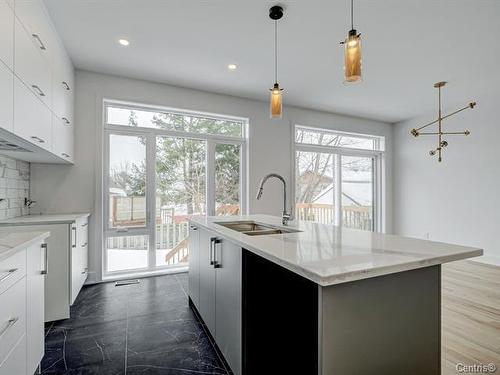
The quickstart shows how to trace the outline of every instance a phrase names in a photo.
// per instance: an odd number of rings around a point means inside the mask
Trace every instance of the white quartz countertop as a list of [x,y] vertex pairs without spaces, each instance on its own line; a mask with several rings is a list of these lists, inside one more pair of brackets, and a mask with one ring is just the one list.
[[24,249],[28,247],[32,244],[42,240],[50,236],[50,232],[45,232],[41,231],[35,232],[18,232],[14,230],[0,229],[0,261],[4,260],[13,254],[17,251]]
[[37,214],[21,216],[4,220],[0,220],[0,226],[17,225],[25,225],[48,224],[55,224],[72,223],[76,221],[77,219],[90,216],[90,213],[70,213],[68,214]]
[[252,252],[300,275],[322,286],[327,286],[431,266],[458,260],[483,255],[482,249],[404,237],[351,229],[309,222],[290,222],[288,228],[300,230],[302,232],[256,236],[249,236],[217,224],[217,222],[246,221],[252,220],[261,223],[281,227],[281,218],[267,215],[248,215],[246,216],[218,217],[191,217],[191,223],[212,231],[218,235]]

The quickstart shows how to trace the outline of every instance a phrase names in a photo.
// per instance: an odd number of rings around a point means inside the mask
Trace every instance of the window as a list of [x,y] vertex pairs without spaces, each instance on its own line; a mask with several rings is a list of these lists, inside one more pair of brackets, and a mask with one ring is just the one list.
[[296,126],[295,131],[295,143],[302,144],[317,145],[350,149],[358,149],[384,151],[384,138],[380,137],[354,134],[342,132],[337,132],[300,126]]
[[107,124],[136,127],[142,127],[176,131],[181,132],[205,134],[214,134],[240,138],[244,136],[244,121],[238,120],[227,119],[220,117],[211,117],[186,113],[176,112],[171,110],[165,111],[137,108],[133,108],[109,104],[106,108],[106,112]]
[[244,161],[246,146],[246,120],[205,114],[186,113],[176,110],[162,109],[105,101],[105,181],[104,198],[106,205],[104,268],[103,275],[108,276],[119,273],[147,272],[164,268],[186,266],[189,259],[188,238],[188,217],[195,215],[236,215],[245,212],[245,201]]
[[355,229],[370,230],[380,230],[379,216],[380,210],[380,201],[378,193],[380,189],[380,180],[379,173],[384,147],[384,137],[353,134],[300,126],[295,127],[295,181],[296,215],[297,219],[337,225]]

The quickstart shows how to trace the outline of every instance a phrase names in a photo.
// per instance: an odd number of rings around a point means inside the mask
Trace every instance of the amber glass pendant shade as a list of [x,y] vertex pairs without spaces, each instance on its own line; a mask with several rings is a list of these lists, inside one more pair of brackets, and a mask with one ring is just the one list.
[[270,117],[274,119],[281,119],[282,117],[282,95],[283,89],[280,88],[278,83],[275,83],[272,89],[270,89]]
[[361,40],[361,36],[355,32],[357,30],[350,30],[348,36],[343,44],[344,44],[344,65],[345,83],[352,83],[361,81],[362,77],[362,65]]

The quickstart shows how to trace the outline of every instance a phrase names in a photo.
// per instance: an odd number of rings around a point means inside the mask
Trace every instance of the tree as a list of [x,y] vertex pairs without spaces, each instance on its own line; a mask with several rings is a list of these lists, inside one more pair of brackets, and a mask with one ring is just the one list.
[[[156,140],[156,194],[160,199],[160,206],[168,205],[175,207],[184,206],[187,214],[199,214],[205,212],[206,201],[206,142],[202,140],[170,136],[159,136]],[[160,112],[153,115],[152,122],[156,128],[194,133],[222,134],[236,136],[241,136],[241,127],[230,121],[183,115],[172,113]],[[221,202],[225,204],[236,204],[239,200],[239,149],[232,145],[218,144],[216,152],[216,202]],[[132,165],[115,174],[118,181],[127,181],[126,185],[128,189],[132,189],[131,195],[144,193],[145,187],[146,166],[142,163],[138,165]],[[129,118],[129,125],[134,126],[138,124],[137,116],[134,111],[130,111]]]

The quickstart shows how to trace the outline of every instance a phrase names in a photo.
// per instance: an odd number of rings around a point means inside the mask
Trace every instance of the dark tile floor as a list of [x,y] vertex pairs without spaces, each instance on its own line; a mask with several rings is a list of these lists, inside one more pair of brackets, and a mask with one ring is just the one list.
[[84,287],[71,309],[71,318],[46,325],[46,336],[45,355],[42,362],[42,374],[103,374],[107,375],[136,374],[152,375],[157,374],[179,375],[184,374],[217,374],[224,375],[229,373],[218,356],[210,340],[188,305],[187,292],[187,273],[171,275],[143,278],[139,284],[115,287],[114,283],[106,283]]

